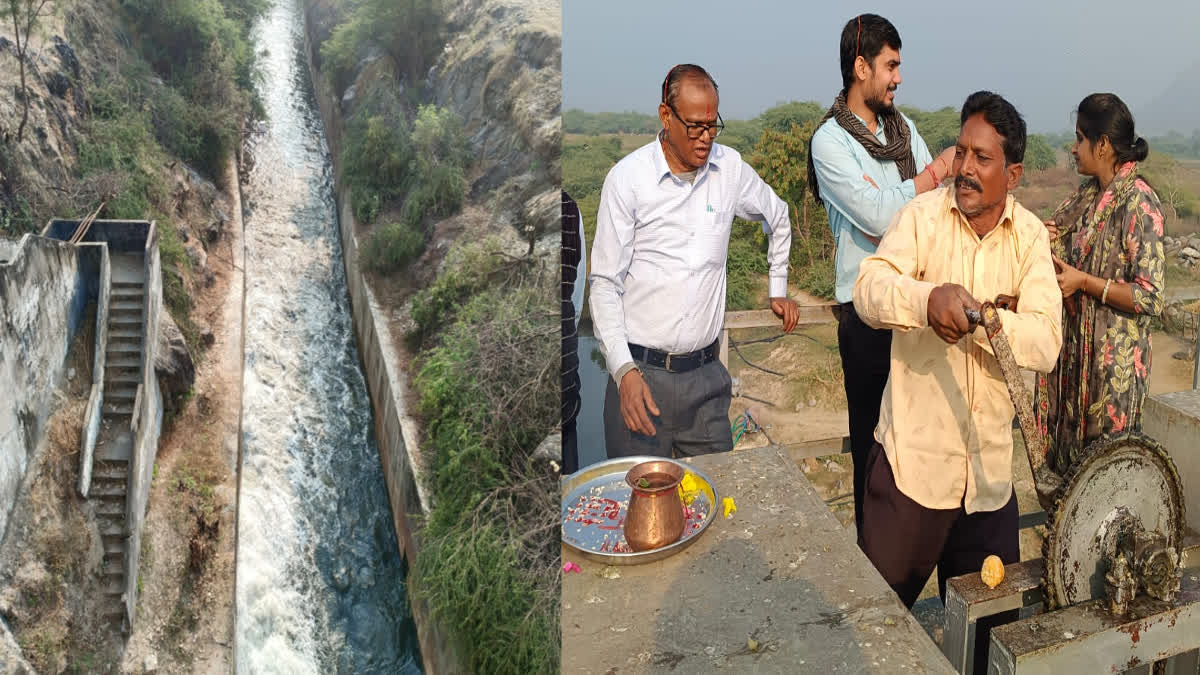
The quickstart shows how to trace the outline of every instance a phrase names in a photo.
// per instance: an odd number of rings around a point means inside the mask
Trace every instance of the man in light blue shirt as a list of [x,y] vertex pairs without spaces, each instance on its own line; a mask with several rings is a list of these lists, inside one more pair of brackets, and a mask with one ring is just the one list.
[[890,366],[891,331],[872,329],[861,321],[853,308],[852,295],[861,262],[874,251],[896,212],[917,194],[934,189],[950,172],[955,150],[951,146],[934,160],[914,124],[894,107],[894,93],[901,81],[899,70],[901,41],[896,28],[883,17],[867,13],[851,19],[843,29],[840,46],[840,63],[844,87],[810,141],[808,181],[814,195],[826,208],[836,244],[836,275],[835,300],[840,303],[838,336],[848,405],[851,451],[854,467],[855,520],[861,531],[866,458],[875,440],[874,434]]

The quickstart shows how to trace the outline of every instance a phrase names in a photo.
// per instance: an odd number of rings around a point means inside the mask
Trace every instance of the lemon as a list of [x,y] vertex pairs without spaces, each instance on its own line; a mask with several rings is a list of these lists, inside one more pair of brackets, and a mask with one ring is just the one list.
[[1004,577],[1004,566],[1000,558],[995,555],[989,555],[983,562],[980,574],[982,581],[990,588],[994,588],[1002,582]]

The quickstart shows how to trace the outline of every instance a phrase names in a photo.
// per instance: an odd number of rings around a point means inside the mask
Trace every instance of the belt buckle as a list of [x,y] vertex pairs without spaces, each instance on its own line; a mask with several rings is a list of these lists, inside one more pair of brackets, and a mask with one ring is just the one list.
[[669,372],[673,372],[671,369],[671,364],[672,354],[667,353],[665,357],[664,369]]

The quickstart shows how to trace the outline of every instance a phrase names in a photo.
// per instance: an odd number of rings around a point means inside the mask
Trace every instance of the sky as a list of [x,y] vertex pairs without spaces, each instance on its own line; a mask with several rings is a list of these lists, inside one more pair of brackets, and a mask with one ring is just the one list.
[[[985,88],[1004,95],[1022,112],[1031,133],[1073,130],[1072,112],[1084,96],[1097,90],[1117,93],[1137,115],[1178,82],[1179,75],[1200,62],[1200,51],[1194,46],[1200,33],[1200,0],[1140,0],[1133,2],[1066,0],[1011,0],[989,3],[912,0],[873,6],[803,0],[766,0],[663,2],[648,0],[563,0],[563,110],[655,112],[663,76],[676,63],[697,63],[711,72],[720,87],[722,116],[732,119],[750,119],[775,104],[792,100],[831,102],[839,89],[838,41],[845,22],[859,13],[872,12],[888,18],[901,33],[901,82],[895,102],[925,109],[960,106],[970,92]],[[1196,119],[1195,128],[1200,128],[1200,115],[1194,110],[1182,119]],[[1200,90],[1200,81],[1186,80],[1184,85]]]

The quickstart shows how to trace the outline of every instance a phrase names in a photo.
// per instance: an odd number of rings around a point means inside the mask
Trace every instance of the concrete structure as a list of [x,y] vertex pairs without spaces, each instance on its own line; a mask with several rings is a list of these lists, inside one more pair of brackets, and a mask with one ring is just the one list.
[[[1113,617],[1099,600],[1043,615],[1041,585],[1043,560],[1037,559],[1007,565],[1004,581],[994,589],[986,588],[975,573],[954,578],[948,581],[943,650],[959,672],[970,673],[975,649],[989,648],[989,672],[1016,673],[1068,671],[1089,672],[1149,672],[1151,662],[1165,660],[1166,673],[1196,673],[1200,663],[1200,634],[1196,627],[1200,625],[1200,536],[1189,526],[1182,541],[1183,590],[1173,603],[1163,603],[1139,596],[1127,617]],[[1200,435],[1200,390],[1150,396],[1143,416],[1143,432],[1162,443],[1176,464],[1185,492],[1185,511],[1194,523],[1200,510],[1200,460],[1194,451]],[[1022,619],[994,631],[990,645],[977,644],[974,627],[980,618],[1015,609],[1020,610]]]
[[0,264],[0,533],[6,528],[9,515],[31,458],[44,437],[45,426],[55,401],[55,390],[63,379],[69,345],[81,327],[87,306],[98,299],[101,270],[107,260],[103,245],[72,246],[68,243],[34,235],[25,235],[18,243],[5,243],[0,255],[6,261]]
[[1163,445],[1175,463],[1183,484],[1186,518],[1195,524],[1200,524],[1200,452],[1196,452],[1200,444],[1200,391],[1192,390],[1149,396],[1146,402],[1143,417],[1143,431]]
[[950,673],[954,671],[922,627],[903,606],[855,543],[853,532],[843,528],[793,460],[782,450],[769,448],[701,456],[689,461],[712,479],[720,496],[734,499],[738,510],[728,520],[718,517],[696,543],[670,558],[642,565],[617,567],[619,578],[600,574],[605,567],[563,547],[563,562],[575,562],[583,572],[563,574],[562,672],[576,673],[709,672],[713,671],[770,673],[901,672]]
[[1155,662],[1165,662],[1163,671],[1169,674],[1196,673],[1200,660],[1195,650],[1200,647],[1200,579],[1194,570],[1185,570],[1179,595],[1168,604],[1146,596],[1137,596],[1131,601],[1128,616],[1115,616],[1106,608],[1107,600],[1098,600],[1035,616],[995,628],[992,632],[988,672],[1003,675],[1059,675],[1063,673],[1133,673],[1149,675]]
[[[86,419],[81,460],[80,493],[97,501],[96,514],[103,543],[106,592],[114,606],[108,617],[125,631],[132,625],[136,608],[138,570],[141,535],[163,416],[163,402],[154,368],[162,301],[162,280],[157,229],[154,222],[98,220],[92,224],[79,246],[105,249],[112,264],[97,277],[108,282],[99,294],[98,325],[97,371]],[[48,239],[69,240],[79,221],[54,220],[43,231]]]

